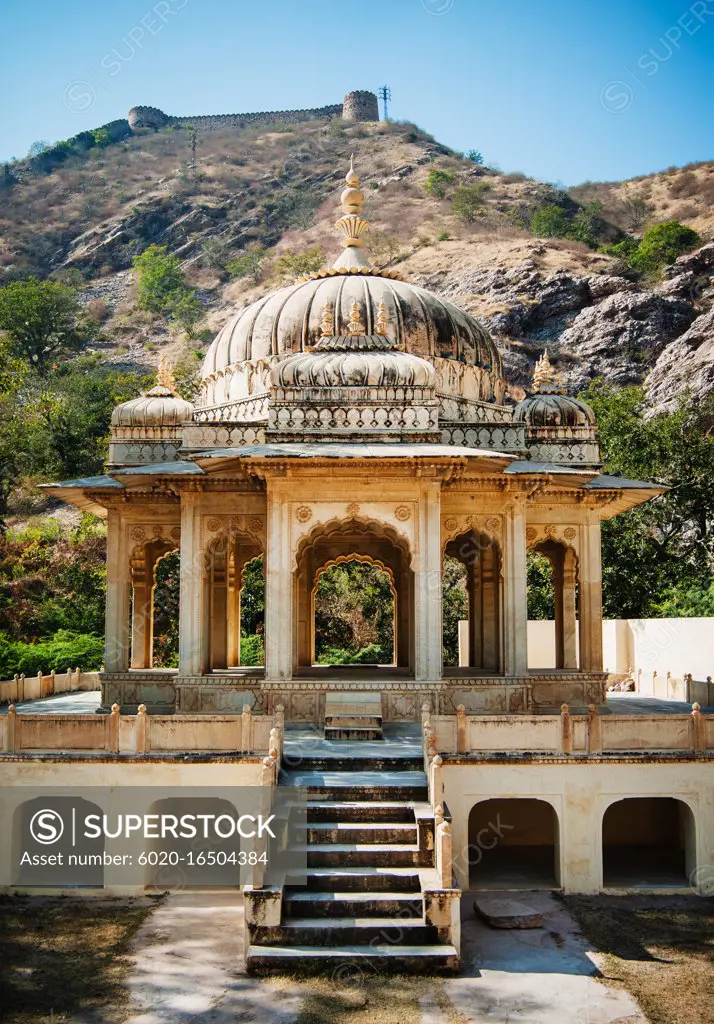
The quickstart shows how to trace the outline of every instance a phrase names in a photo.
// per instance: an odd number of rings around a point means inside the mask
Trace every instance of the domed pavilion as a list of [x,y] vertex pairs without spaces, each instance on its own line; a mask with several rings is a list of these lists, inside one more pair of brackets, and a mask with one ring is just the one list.
[[[486,329],[456,305],[371,263],[365,244],[364,195],[352,164],[341,197],[342,252],[335,263],[234,312],[216,336],[205,358],[195,406],[181,398],[163,361],[156,388],[115,409],[106,475],[53,484],[50,493],[108,519],[107,639],[102,703],[184,713],[239,713],[245,704],[268,713],[281,703],[287,720],[323,724],[328,691],[379,695],[384,721],[417,721],[425,701],[437,713],[518,713],[603,703],[606,677],[602,665],[600,523],[660,493],[657,485],[602,475],[594,413],[585,403],[567,396],[546,354],[537,365],[532,394],[516,406],[509,404],[501,357]],[[372,562],[388,573],[394,596],[394,665],[318,666],[315,655],[315,589],[325,567],[351,559]],[[556,624],[555,663],[551,669],[528,669],[526,555],[531,548],[547,558],[552,568]],[[152,634],[158,560],[174,550],[180,553],[180,651],[177,671],[152,667]],[[240,665],[241,587],[245,565],[262,554],[265,583],[264,667]],[[442,665],[442,569],[447,556],[464,566],[468,607],[457,668]]]

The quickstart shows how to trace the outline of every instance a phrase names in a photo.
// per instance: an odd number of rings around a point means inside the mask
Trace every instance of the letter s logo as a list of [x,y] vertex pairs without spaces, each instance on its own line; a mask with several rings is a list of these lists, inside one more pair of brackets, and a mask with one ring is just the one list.
[[64,823],[61,816],[56,810],[44,809],[35,813],[30,822],[30,832],[34,840],[43,845],[51,845],[60,839],[64,831]]

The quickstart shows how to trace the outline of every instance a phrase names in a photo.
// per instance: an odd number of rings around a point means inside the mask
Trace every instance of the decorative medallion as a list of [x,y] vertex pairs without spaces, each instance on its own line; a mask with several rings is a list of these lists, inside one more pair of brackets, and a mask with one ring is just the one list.
[[217,531],[220,527],[220,520],[215,518],[211,518],[207,520],[207,529],[212,532]]
[[490,531],[495,532],[500,532],[501,528],[501,521],[500,517],[496,516],[490,516],[486,521],[486,526]]
[[564,533],[564,537],[569,540],[573,540],[577,535],[577,531],[574,527],[570,526],[565,528]]
[[248,522],[248,527],[251,532],[256,533],[260,533],[263,527],[263,523],[261,519],[257,517],[251,517]]
[[398,520],[403,522],[408,520],[411,516],[411,510],[409,506],[401,504],[397,506],[394,511],[394,515]]
[[537,536],[537,532],[536,528],[532,527],[527,527],[526,532],[526,539],[530,541],[535,540]]
[[145,541],[146,535],[145,530],[141,527],[133,527],[130,532],[131,539],[137,542]]
[[457,519],[453,517],[449,517],[444,521],[444,525],[447,530],[452,530],[458,527],[458,523]]
[[180,527],[176,526],[171,529],[170,534],[172,538],[176,540],[180,540],[181,535],[181,531]]
[[355,502],[350,502],[346,507],[346,514],[351,517],[355,517],[359,515],[360,511],[360,507],[359,503]]
[[555,535],[556,531],[556,527],[552,524],[547,524],[544,528],[544,533],[546,537],[551,538]]
[[295,514],[298,521],[302,523],[308,522],[312,517],[312,511],[309,507],[305,505],[300,505],[297,509]]

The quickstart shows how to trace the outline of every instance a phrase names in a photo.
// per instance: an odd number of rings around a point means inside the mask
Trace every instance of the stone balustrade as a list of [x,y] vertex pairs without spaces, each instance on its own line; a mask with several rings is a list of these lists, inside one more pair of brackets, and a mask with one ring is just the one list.
[[108,754],[138,755],[180,753],[195,753],[265,755],[271,766],[265,777],[275,778],[283,747],[283,727],[282,708],[277,708],[274,715],[254,715],[247,704],[240,715],[211,716],[203,715],[168,716],[148,715],[143,704],[136,715],[121,715],[117,704],[108,715],[85,714],[19,714],[13,704],[6,715],[0,716],[0,751],[9,754],[31,754],[58,751],[74,753],[103,751]]
[[571,714],[566,704],[559,715],[485,715],[469,716],[457,709],[457,715],[429,715],[424,727],[425,745],[425,760],[432,769],[435,758],[441,754],[463,755],[525,753],[578,755],[648,753],[681,753],[714,752],[714,715],[702,715],[700,705],[694,703],[691,713],[671,714],[598,715],[593,705],[586,715]]
[[100,690],[99,672],[82,672],[78,667],[74,669],[69,668],[63,673],[58,673],[53,670],[46,674],[40,672],[35,676],[28,676],[16,673],[13,679],[0,681],[0,705],[29,701],[69,692]]

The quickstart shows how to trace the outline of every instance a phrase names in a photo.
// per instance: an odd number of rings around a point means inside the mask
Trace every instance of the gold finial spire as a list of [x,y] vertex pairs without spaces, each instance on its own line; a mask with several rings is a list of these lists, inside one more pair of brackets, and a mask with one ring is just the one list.
[[341,203],[343,215],[336,223],[336,227],[343,236],[343,252],[334,264],[333,269],[346,271],[367,268],[369,264],[363,249],[364,244],[362,238],[369,228],[368,222],[362,217],[365,195],[359,187],[360,181],[354,167],[354,155],[351,155],[349,171],[345,178],[347,186],[341,193]]
[[350,336],[357,336],[365,334],[365,328],[361,321],[359,304],[355,301],[354,301],[351,307],[350,318],[347,327],[347,331]]
[[534,393],[545,389],[562,391],[564,388],[564,384],[562,376],[553,366],[550,361],[547,348],[538,360],[535,367],[532,380],[532,386]]
[[386,336],[388,332],[389,317],[384,299],[379,303],[378,313],[375,325],[375,334],[379,336]]
[[176,393],[176,383],[171,362],[165,355],[161,355],[157,369],[157,384],[167,389],[173,393]]
[[328,301],[323,309],[320,326],[321,337],[334,337],[334,317],[332,304]]

